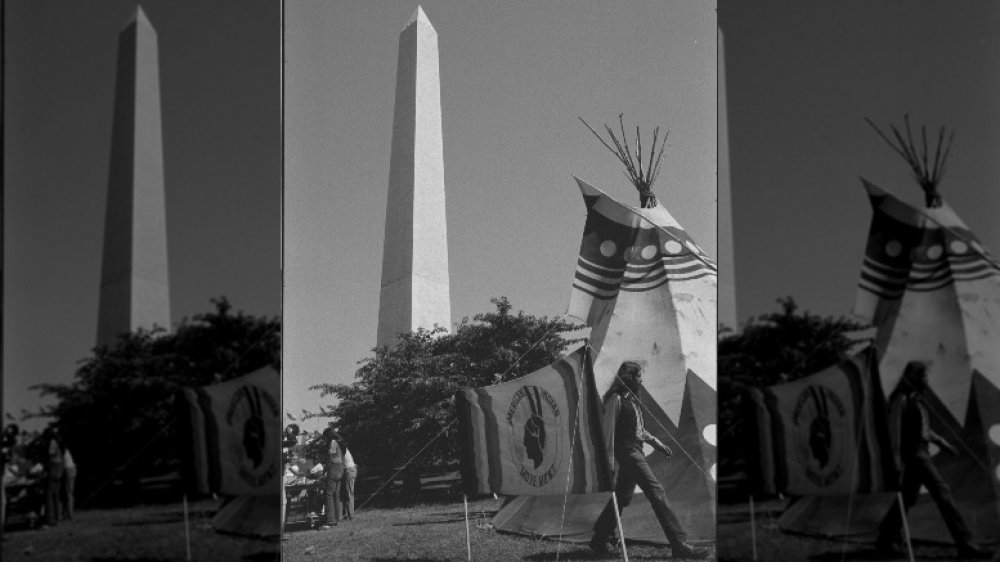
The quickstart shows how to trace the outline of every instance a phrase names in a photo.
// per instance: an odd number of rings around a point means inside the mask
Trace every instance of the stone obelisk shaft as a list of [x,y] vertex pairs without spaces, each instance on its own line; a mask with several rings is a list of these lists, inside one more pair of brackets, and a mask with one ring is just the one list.
[[377,344],[383,345],[395,343],[397,333],[438,325],[450,329],[450,307],[439,71],[437,33],[420,7],[400,34],[383,260]]
[[719,29],[717,42],[718,56],[718,129],[717,133],[718,145],[718,201],[717,205],[718,223],[718,322],[739,332],[736,297],[734,237],[733,233],[732,190],[730,167],[728,119],[724,42],[723,32]]
[[135,16],[120,33],[119,42],[112,139],[99,310],[97,344],[111,344],[119,334],[156,325],[170,329],[170,317],[159,77],[156,33],[141,8],[137,8]]

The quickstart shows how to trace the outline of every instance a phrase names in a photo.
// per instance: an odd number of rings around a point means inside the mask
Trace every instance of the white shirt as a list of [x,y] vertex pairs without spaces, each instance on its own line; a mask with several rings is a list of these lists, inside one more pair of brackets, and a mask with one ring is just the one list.
[[350,452],[350,451],[345,448],[344,457],[344,467],[345,469],[357,467]]

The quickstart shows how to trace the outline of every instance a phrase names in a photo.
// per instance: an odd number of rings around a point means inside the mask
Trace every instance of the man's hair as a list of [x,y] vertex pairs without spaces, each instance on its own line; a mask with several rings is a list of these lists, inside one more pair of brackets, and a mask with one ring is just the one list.
[[631,360],[623,362],[620,366],[617,375],[618,378],[634,377],[640,374],[642,370],[642,366],[639,362]]
[[901,377],[895,388],[890,395],[890,402],[900,395],[907,394],[911,391],[917,389],[918,385],[917,381],[926,373],[930,365],[930,361],[920,360],[911,360],[905,366]]
[[622,363],[619,368],[615,378],[608,390],[604,395],[603,399],[606,400],[614,394],[628,391],[628,387],[625,384],[627,380],[634,380],[635,377],[641,374],[642,368],[642,364],[637,361],[631,360],[627,360]]
[[902,374],[903,379],[909,381],[918,376],[926,373],[928,366],[928,362],[921,360],[913,360],[908,362],[904,368],[903,375]]

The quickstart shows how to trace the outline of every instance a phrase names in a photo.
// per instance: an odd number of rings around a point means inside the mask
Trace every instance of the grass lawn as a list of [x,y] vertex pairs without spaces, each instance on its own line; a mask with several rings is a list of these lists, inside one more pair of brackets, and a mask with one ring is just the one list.
[[[4,535],[2,560],[6,562],[25,561],[86,561],[91,562],[144,561],[182,561],[186,559],[184,520],[182,503],[118,509],[77,511],[73,520],[60,522],[57,526],[45,529],[30,530],[8,519],[8,528]],[[218,562],[228,561],[271,562],[280,560],[280,542],[217,533],[210,526],[211,517],[219,506],[216,500],[191,503],[189,510],[192,552],[192,560]]]
[[[329,560],[356,561],[421,561],[466,560],[467,550],[463,502],[420,505],[393,509],[373,508],[358,512],[355,519],[325,531],[310,530],[303,526],[291,528],[283,545],[283,562]],[[567,561],[603,559],[592,553],[586,545],[535,539],[527,536],[497,533],[485,524],[499,507],[502,501],[487,499],[470,503],[472,558],[476,562],[518,560],[541,561],[567,560]],[[668,560],[669,547],[629,544],[629,560]]]
[[[757,560],[790,562],[811,560],[836,562],[845,560],[855,562],[898,560],[909,560],[905,557],[886,557],[875,551],[872,542],[845,541],[786,534],[778,528],[777,519],[784,507],[784,500],[771,500],[756,504]],[[718,512],[717,551],[720,562],[749,562],[753,560],[752,551],[753,546],[749,508],[747,504],[720,504]],[[919,561],[934,560],[957,560],[953,546],[916,542],[914,546],[915,559]]]

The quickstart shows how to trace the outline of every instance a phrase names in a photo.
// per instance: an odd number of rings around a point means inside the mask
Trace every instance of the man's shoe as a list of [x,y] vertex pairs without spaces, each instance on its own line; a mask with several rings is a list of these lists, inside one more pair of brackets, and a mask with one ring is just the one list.
[[705,559],[709,557],[710,553],[708,549],[697,548],[690,545],[685,542],[682,542],[671,547],[671,554],[673,558],[686,559]]
[[988,559],[992,558],[992,554],[972,544],[958,545],[958,559]]
[[595,535],[589,542],[589,546],[592,551],[603,556],[615,556],[616,554],[614,547],[609,543],[607,539],[601,539]]

